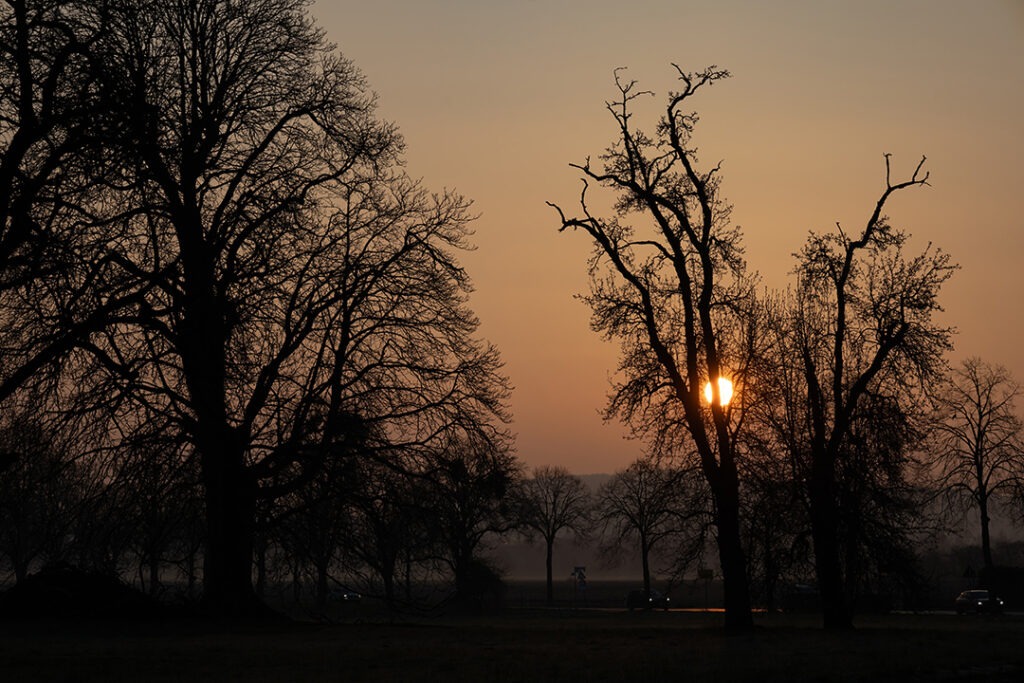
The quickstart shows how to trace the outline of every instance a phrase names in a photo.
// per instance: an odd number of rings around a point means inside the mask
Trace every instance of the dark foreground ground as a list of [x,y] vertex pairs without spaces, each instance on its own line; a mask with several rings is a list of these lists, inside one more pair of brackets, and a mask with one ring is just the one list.
[[733,637],[721,631],[721,614],[689,611],[628,612],[623,609],[509,609],[483,617],[406,618],[396,622],[356,615],[350,622],[330,624],[292,623],[216,626],[188,621],[149,623],[42,621],[0,623],[0,681],[182,681],[190,683],[209,681],[433,681],[437,682],[540,681],[583,683],[591,681],[716,681],[1024,681],[1024,616],[892,615],[861,618],[854,633],[824,634],[812,615],[760,615],[755,633]]

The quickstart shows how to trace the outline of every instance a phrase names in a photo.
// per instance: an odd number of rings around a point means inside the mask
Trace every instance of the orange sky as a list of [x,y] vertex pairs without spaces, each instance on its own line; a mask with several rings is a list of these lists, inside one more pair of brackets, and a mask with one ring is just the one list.
[[574,209],[580,181],[568,164],[600,153],[616,132],[602,103],[613,96],[612,70],[619,66],[660,96],[674,86],[672,61],[691,72],[715,63],[734,74],[695,100],[702,117],[696,140],[703,162],[723,160],[724,190],[745,233],[749,264],[769,286],[783,286],[808,229],[862,226],[884,184],[884,152],[893,153],[895,179],[911,173],[921,155],[927,155],[932,187],[901,192],[888,206],[894,223],[950,252],[963,268],[942,294],[949,322],[959,327],[956,358],[973,355],[1005,365],[1024,382],[1024,82],[1024,0],[802,1],[714,0],[377,0],[373,3],[318,0],[312,11],[332,42],[361,68],[380,98],[380,114],[398,124],[406,138],[408,169],[432,188],[452,187],[475,201],[477,251],[463,258],[477,286],[472,305],[482,320],[481,334],[500,347],[515,390],[512,402],[519,455],[528,465],[562,464],[579,473],[610,472],[625,466],[643,450],[599,418],[617,351],[588,329],[588,309],[572,295],[585,291],[588,244],[582,234],[561,234],[547,199]]

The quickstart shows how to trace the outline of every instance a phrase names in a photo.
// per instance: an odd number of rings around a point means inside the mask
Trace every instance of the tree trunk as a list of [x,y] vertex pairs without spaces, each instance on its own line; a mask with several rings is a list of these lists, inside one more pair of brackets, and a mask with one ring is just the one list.
[[292,570],[292,595],[294,604],[297,605],[300,603],[302,591],[300,566],[296,558],[293,557],[291,568]]
[[196,570],[197,566],[196,557],[197,553],[194,546],[188,549],[186,557],[186,570],[187,592],[189,599],[193,599],[195,595],[195,589],[197,581],[197,574]]
[[554,607],[553,581],[553,539],[548,539],[546,543],[546,603],[548,607]]
[[231,453],[228,448],[216,453],[203,452],[203,472],[205,487],[207,533],[206,551],[204,556],[203,603],[206,610],[216,616],[250,616],[263,613],[262,605],[256,596],[252,583],[252,566],[254,542],[255,488],[246,471],[240,453]]
[[19,557],[13,557],[12,561],[15,577],[16,584],[24,581],[28,574],[29,562],[26,561]]
[[394,581],[394,572],[386,572],[382,572],[382,579],[385,599],[385,603],[389,610],[394,610],[396,605],[396,601]]
[[316,603],[319,610],[324,610],[327,604],[327,600],[329,589],[328,581],[329,577],[328,572],[328,560],[317,561],[317,568]]
[[391,544],[389,538],[389,543],[385,550],[379,553],[380,565],[380,575],[384,589],[385,603],[389,610],[393,610],[396,606],[395,581],[397,575],[399,558],[398,556],[399,550]]
[[833,492],[834,476],[826,455],[813,454],[810,493],[811,526],[815,558],[815,566],[821,603],[824,628],[831,630],[847,630],[852,628],[852,617],[847,603],[843,580],[837,511]]
[[412,561],[410,553],[408,551],[405,553],[404,574],[404,581],[405,599],[407,603],[412,603],[411,577]]
[[646,537],[641,536],[641,553],[644,591],[649,593],[651,589],[651,583],[649,563],[649,549]]
[[988,512],[988,495],[981,495],[979,498],[979,504],[981,531],[981,536],[983,559],[985,569],[991,571],[994,566],[991,549],[990,530],[990,518]]
[[255,550],[255,562],[256,576],[254,589],[257,597],[262,600],[265,596],[266,592],[266,557],[267,543],[262,539],[256,543]]
[[149,594],[152,596],[156,596],[160,587],[159,574],[160,561],[156,553],[151,553],[148,564],[149,574]]
[[717,522],[719,557],[723,579],[723,599],[725,614],[725,629],[732,631],[743,631],[753,629],[749,583],[747,574],[746,559],[742,548],[739,512],[738,479],[734,484],[723,488],[718,497],[718,507]]

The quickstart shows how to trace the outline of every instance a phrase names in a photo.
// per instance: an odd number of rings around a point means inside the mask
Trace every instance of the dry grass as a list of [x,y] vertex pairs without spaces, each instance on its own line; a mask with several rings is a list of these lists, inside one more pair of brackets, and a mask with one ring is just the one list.
[[574,683],[614,681],[835,681],[1024,681],[1024,620],[1012,616],[975,618],[940,615],[893,615],[860,620],[856,631],[844,634],[823,633],[813,617],[760,616],[755,633],[737,636],[721,631],[720,615],[688,612],[627,612],[623,610],[510,610],[489,617],[424,619],[399,623],[374,622],[327,625],[291,624],[220,628],[185,623],[141,626],[39,623],[0,625],[0,680],[11,683],[18,681],[243,681],[250,683],[265,681],[566,681]]

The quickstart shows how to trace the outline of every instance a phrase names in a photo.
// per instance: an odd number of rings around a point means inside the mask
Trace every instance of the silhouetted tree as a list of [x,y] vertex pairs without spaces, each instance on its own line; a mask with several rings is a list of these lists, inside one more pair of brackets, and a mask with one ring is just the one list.
[[553,576],[553,549],[556,538],[562,531],[570,531],[580,540],[589,532],[591,504],[589,492],[581,479],[573,475],[564,467],[552,466],[541,466],[534,468],[532,477],[524,480],[518,490],[518,522],[528,535],[537,534],[545,541],[546,601],[548,606],[554,605]]
[[615,475],[597,491],[595,503],[595,520],[602,528],[601,545],[604,553],[612,555],[623,553],[623,546],[635,544],[640,553],[644,590],[651,591],[651,557],[659,549],[664,550],[666,541],[680,535],[684,528],[680,520],[700,511],[689,510],[680,481],[680,473],[662,467],[650,459],[639,459]]
[[195,493],[195,479],[198,473],[190,453],[161,434],[151,439],[135,441],[128,447],[123,449],[111,487],[118,490],[117,499],[123,503],[118,506],[119,520],[129,527],[133,551],[137,558],[140,585],[152,595],[158,595],[161,589],[161,572],[164,567],[187,559],[176,554],[188,546],[183,542],[189,535],[192,519],[190,502]]
[[31,380],[38,383],[42,373],[51,371],[70,351],[106,325],[113,315],[138,304],[138,292],[124,285],[107,288],[103,296],[94,296],[97,277],[114,282],[119,267],[108,259],[107,245],[117,231],[102,223],[96,210],[115,175],[103,146],[99,75],[102,71],[96,47],[109,28],[105,2],[84,2],[77,0],[7,0],[0,4],[0,354],[0,400],[6,399]]
[[807,522],[806,497],[795,473],[795,466],[786,449],[779,447],[771,437],[754,439],[748,434],[744,444],[743,473],[744,534],[748,551],[749,570],[753,594],[770,613],[777,607],[778,588],[781,581],[796,574],[803,575],[805,567],[810,567],[812,556]]
[[489,431],[507,393],[496,350],[472,339],[478,323],[465,304],[470,282],[453,255],[467,246],[468,202],[451,193],[432,195],[399,172],[401,141],[392,127],[374,118],[373,97],[353,65],[335,54],[308,17],[306,0],[269,0],[257,3],[128,0],[110,8],[109,26],[96,45],[104,63],[98,87],[105,113],[96,122],[118,171],[117,182],[91,216],[117,235],[91,273],[91,293],[99,301],[136,298],[61,367],[80,404],[124,417],[144,408],[157,414],[193,449],[199,462],[205,507],[204,602],[215,613],[240,613],[257,609],[251,578],[257,500],[287,496],[312,481],[326,459],[353,456],[367,429],[393,443],[429,450],[457,422],[463,430]]
[[1015,401],[1020,394],[1020,387],[1004,367],[987,363],[973,356],[953,370],[935,394],[936,409],[933,425],[934,442],[929,444],[931,457],[927,461],[936,479],[936,485],[949,507],[965,513],[973,507],[980,515],[981,545],[984,564],[990,571],[993,567],[990,532],[991,509],[994,501],[1008,500],[1017,483],[1024,475],[1024,445],[1021,420],[1015,410]]
[[[407,602],[412,599],[411,586],[414,571],[426,568],[432,553],[431,526],[428,521],[434,500],[428,492],[429,484],[419,476],[399,470],[376,459],[364,458],[359,463],[358,476],[347,494],[349,517],[347,549],[354,562],[349,567],[364,573],[365,583],[380,590],[388,607],[396,608],[399,598],[399,580],[404,579],[405,589],[404,598]],[[387,460],[401,462],[400,456],[393,456]]]
[[822,599],[825,628],[842,629],[852,627],[851,606],[843,569],[843,511],[844,485],[868,473],[856,469],[863,450],[856,445],[858,419],[871,419],[866,404],[873,397],[894,403],[898,414],[909,415],[943,367],[942,355],[950,346],[950,330],[936,324],[931,317],[940,307],[937,298],[940,288],[955,270],[947,255],[929,246],[916,256],[904,256],[907,234],[892,227],[883,213],[888,200],[899,190],[927,184],[928,174],[922,172],[923,158],[908,181],[892,183],[888,154],[886,158],[886,185],[862,231],[851,237],[839,226],[835,232],[811,235],[798,255],[796,295],[789,315],[792,325],[785,336],[793,344],[783,357],[798,360],[801,386],[793,395],[795,415],[808,435],[805,443],[794,444],[807,458],[806,480],[817,577]]
[[279,503],[278,518],[269,522],[279,543],[288,553],[292,562],[312,578],[313,594],[317,608],[323,610],[327,603],[332,583],[350,543],[348,501],[351,463],[346,460],[330,460],[312,480]]
[[[692,139],[698,116],[684,109],[699,90],[730,75],[713,67],[692,75],[676,67],[682,90],[669,94],[664,114],[653,137],[634,126],[632,108],[637,99],[651,94],[615,75],[620,98],[606,105],[616,124],[618,137],[601,157],[601,168],[588,162],[574,166],[584,174],[581,217],[569,217],[558,207],[562,230],[583,229],[594,241],[595,251],[590,263],[592,291],[586,299],[593,311],[593,329],[621,342],[623,382],[614,388],[611,412],[628,421],[644,422],[644,412],[654,403],[661,415],[667,402],[689,435],[701,469],[713,498],[719,556],[724,582],[727,629],[750,629],[752,624],[746,562],[741,540],[739,468],[730,412],[720,399],[718,379],[728,374],[730,353],[723,331],[733,326],[733,311],[750,297],[751,284],[746,274],[739,229],[729,223],[730,208],[720,194],[720,166],[699,170]],[[607,220],[591,214],[587,202],[588,180],[609,188],[617,197],[616,216]],[[714,392],[710,407],[702,405],[702,390],[710,378]]]
[[424,473],[430,505],[424,512],[430,526],[431,536],[438,548],[438,560],[450,571],[455,583],[455,603],[461,607],[478,607],[497,577],[482,556],[490,541],[514,529],[514,504],[510,495],[520,474],[519,465],[504,443],[459,439],[435,454],[432,462]]
[[40,563],[65,559],[62,555],[66,536],[72,527],[76,504],[72,483],[76,477],[74,463],[61,446],[48,436],[40,419],[20,410],[6,416],[0,427],[0,459],[7,464],[0,471],[0,556],[9,566],[18,582],[24,580],[32,568],[38,569]]

